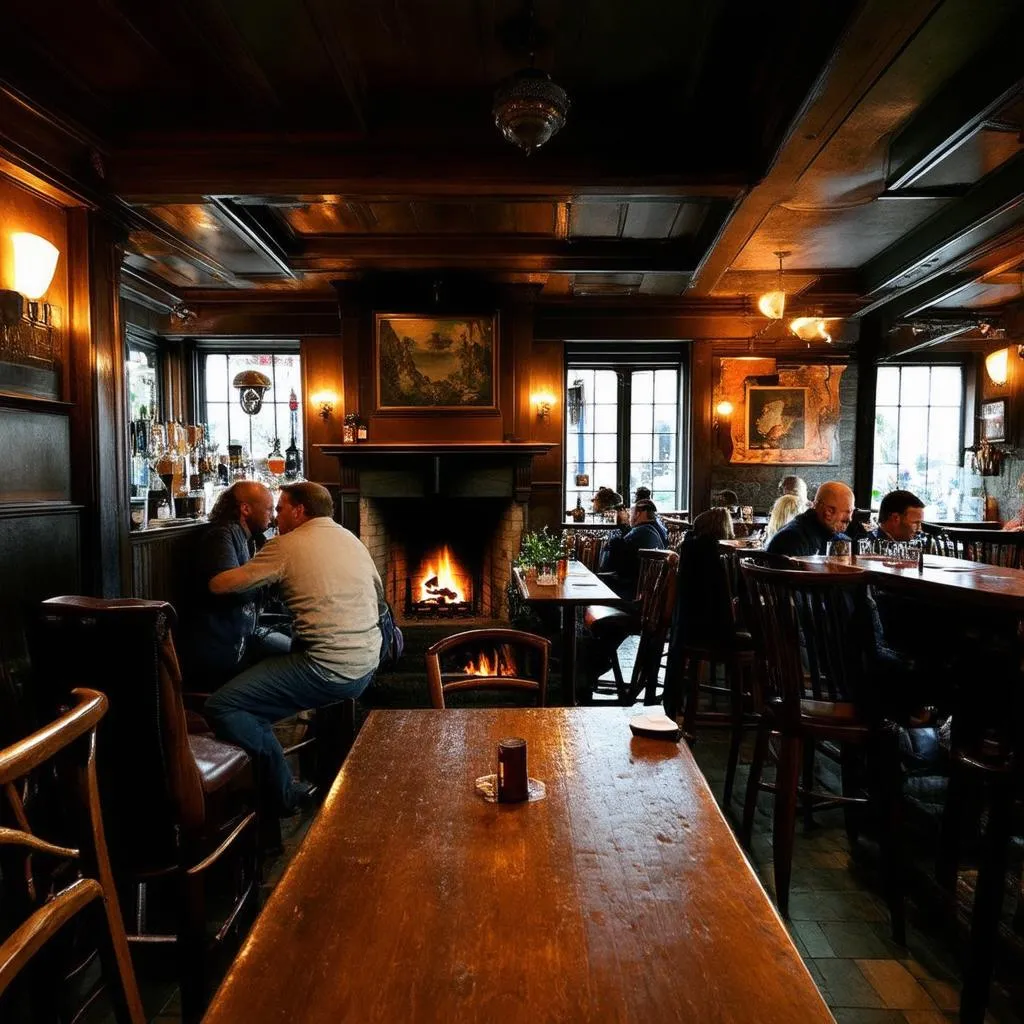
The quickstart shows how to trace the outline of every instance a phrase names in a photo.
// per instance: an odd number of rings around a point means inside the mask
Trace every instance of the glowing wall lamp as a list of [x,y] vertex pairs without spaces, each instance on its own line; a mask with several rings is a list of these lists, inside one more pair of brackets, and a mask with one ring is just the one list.
[[727,400],[723,400],[718,402],[715,408],[714,428],[717,430],[721,422],[730,420],[734,410],[733,404]]
[[48,289],[53,279],[60,253],[52,243],[34,234],[23,232],[16,232],[11,235],[14,257],[14,290],[0,292],[0,307],[3,311],[3,322],[10,325],[20,321],[23,311],[23,299],[29,300],[28,316],[31,321],[50,324],[52,312],[47,302],[40,307],[39,301]]
[[330,390],[322,390],[313,394],[310,400],[313,405],[318,407],[320,417],[326,422],[331,416],[338,399],[336,393]]
[[545,421],[549,419],[552,407],[555,402],[555,397],[551,392],[546,391],[536,392],[530,397],[536,410],[536,415],[539,420]]
[[989,354],[985,359],[986,371],[992,383],[1001,386],[1006,384],[1008,377],[1008,359],[1009,351],[1007,347]]

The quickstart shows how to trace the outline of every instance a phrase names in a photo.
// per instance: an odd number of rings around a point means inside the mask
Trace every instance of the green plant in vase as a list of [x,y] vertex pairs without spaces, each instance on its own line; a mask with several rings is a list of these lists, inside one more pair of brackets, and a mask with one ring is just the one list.
[[541,567],[549,566],[552,572],[561,552],[561,541],[559,537],[549,534],[545,526],[542,530],[524,533],[521,540],[520,552],[516,560],[516,566],[527,570],[535,569],[539,575],[542,571]]

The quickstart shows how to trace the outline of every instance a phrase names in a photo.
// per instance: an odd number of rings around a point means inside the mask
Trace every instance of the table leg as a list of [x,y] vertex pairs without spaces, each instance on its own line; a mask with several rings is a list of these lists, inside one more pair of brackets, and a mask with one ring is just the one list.
[[576,607],[571,605],[564,605],[562,609],[562,685],[568,706],[574,706],[578,704],[576,689]]

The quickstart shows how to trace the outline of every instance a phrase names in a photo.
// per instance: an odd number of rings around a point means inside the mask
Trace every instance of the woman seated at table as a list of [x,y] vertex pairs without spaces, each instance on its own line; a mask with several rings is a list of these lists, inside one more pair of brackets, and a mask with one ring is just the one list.
[[622,496],[611,488],[606,486],[601,486],[591,499],[593,512],[599,514],[609,511],[618,510],[623,507],[623,501]]
[[801,512],[806,508],[805,502],[796,493],[783,493],[776,500],[771,510],[766,530],[765,543],[771,540],[774,535]]
[[804,511],[809,506],[807,485],[803,478],[796,475],[787,475],[782,478],[778,486],[778,496],[793,495],[798,499],[800,506],[797,513]]

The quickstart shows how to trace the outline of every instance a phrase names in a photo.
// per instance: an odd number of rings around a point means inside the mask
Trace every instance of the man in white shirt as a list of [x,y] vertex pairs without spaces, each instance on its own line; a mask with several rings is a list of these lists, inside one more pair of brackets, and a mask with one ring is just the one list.
[[379,663],[382,642],[378,621],[384,602],[382,582],[369,553],[356,536],[333,521],[333,502],[326,488],[308,481],[283,485],[276,511],[279,536],[269,541],[248,563],[215,575],[208,584],[213,594],[238,593],[276,582],[294,621],[291,653],[267,658],[235,677],[208,699],[204,710],[219,735],[239,745],[266,764],[283,813],[292,813],[308,802],[309,789],[293,779],[272,728],[273,722],[302,710],[319,707],[343,698],[359,697],[370,682]]

